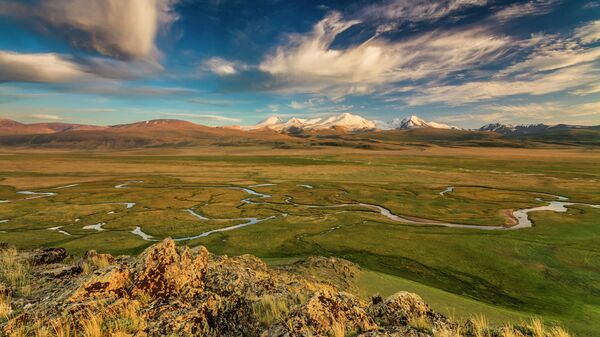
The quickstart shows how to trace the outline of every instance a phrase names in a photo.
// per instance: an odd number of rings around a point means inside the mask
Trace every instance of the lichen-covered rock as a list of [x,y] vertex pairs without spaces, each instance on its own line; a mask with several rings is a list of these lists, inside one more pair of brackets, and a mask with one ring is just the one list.
[[44,248],[40,249],[35,249],[27,258],[30,264],[35,265],[47,264],[58,263],[62,262],[68,255],[66,249],[62,248]]
[[333,292],[329,290],[318,291],[306,302],[306,304],[297,309],[285,323],[283,330],[281,325],[275,327],[265,334],[265,336],[279,336],[283,335],[298,336],[316,336],[339,335],[340,330],[346,334],[373,330],[378,327],[373,320],[368,314],[365,309],[366,305],[359,299],[351,294],[343,292]]
[[194,256],[188,246],[178,250],[173,240],[166,240],[149,248],[140,256],[140,260],[135,267],[135,273],[133,281],[134,285],[133,294],[138,295],[144,293],[151,296],[159,298],[173,296],[182,296],[186,295],[190,296],[203,291],[208,261],[208,251],[203,247],[196,252],[196,256]]
[[69,299],[70,302],[85,301],[90,299],[99,298],[106,299],[112,297],[118,298],[127,295],[127,287],[129,283],[130,271],[129,267],[125,265],[115,265],[99,273],[92,275],[76,289]]
[[383,327],[396,326],[405,326],[409,325],[411,319],[417,319],[421,318],[426,320],[434,329],[449,325],[448,321],[444,316],[433,311],[417,294],[401,291],[383,299],[373,297],[373,304],[368,308],[369,313],[379,325]]

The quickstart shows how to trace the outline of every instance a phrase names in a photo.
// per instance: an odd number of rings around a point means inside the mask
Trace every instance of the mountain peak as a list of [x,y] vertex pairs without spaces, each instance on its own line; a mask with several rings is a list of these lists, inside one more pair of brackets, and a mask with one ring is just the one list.
[[411,115],[402,119],[398,118],[394,118],[388,122],[380,124],[380,128],[385,129],[403,129],[426,128],[452,129],[460,129],[457,127],[439,123],[425,120],[415,115]]

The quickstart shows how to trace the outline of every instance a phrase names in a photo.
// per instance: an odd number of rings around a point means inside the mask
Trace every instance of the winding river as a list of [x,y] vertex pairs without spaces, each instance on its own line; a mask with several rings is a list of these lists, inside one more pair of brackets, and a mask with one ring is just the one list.
[[[413,224],[483,230],[515,230],[532,227],[533,225],[528,213],[540,211],[567,212],[568,206],[579,205],[600,209],[600,205],[572,202],[567,197],[543,193],[537,194],[555,200],[547,200],[543,198],[536,198],[536,202],[545,203],[545,205],[516,210],[511,213],[517,223],[513,226],[494,226],[472,225],[443,222],[422,218],[394,214],[391,210],[379,205],[359,202],[328,205],[300,204],[293,201],[293,197],[287,196],[284,201],[285,204],[297,207],[314,208],[350,208],[355,207],[371,210],[392,221],[407,224]],[[263,218],[250,217],[246,218],[222,218],[212,219],[202,215],[190,208],[182,210],[201,221],[242,221],[237,224],[215,229],[184,237],[174,238],[175,241],[186,241],[206,237],[212,234],[234,230],[280,217],[285,217],[289,215],[283,212]],[[240,200],[243,204],[262,205],[281,205],[281,203],[273,203],[268,201],[271,195],[259,192],[253,189],[257,187],[275,186],[275,184],[265,183],[247,187],[231,186],[202,186],[193,188],[219,188],[243,191],[249,196]],[[25,200],[47,197],[57,195],[57,193],[45,192],[19,191],[19,194],[30,195]],[[159,241],[155,237],[144,232],[140,226],[136,226],[130,233],[138,236],[147,241]],[[82,227],[83,229],[101,231],[106,230],[102,227],[107,223],[103,222]],[[133,202],[114,202],[115,205],[125,205],[128,210],[137,204]],[[143,182],[138,180],[132,180],[116,186],[114,188],[126,188],[128,184]],[[65,235],[72,235],[61,229],[62,226],[48,228],[48,230],[57,231]],[[454,186],[449,186],[439,194],[443,196],[455,190]],[[299,184],[295,186],[313,189],[313,185]],[[63,188],[78,186],[74,184],[60,187]],[[345,212],[351,212],[351,210],[342,210],[338,213]],[[0,221],[2,223],[9,221],[5,219]],[[1,202],[10,202],[4,200]]]

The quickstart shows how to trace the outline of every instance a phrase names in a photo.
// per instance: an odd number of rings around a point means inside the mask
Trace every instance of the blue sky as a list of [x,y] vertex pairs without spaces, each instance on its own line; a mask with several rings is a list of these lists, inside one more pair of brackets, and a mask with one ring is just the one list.
[[310,117],[350,112],[372,119],[384,120],[411,115],[465,127],[477,127],[489,122],[600,124],[600,0],[531,0],[525,1],[449,0],[321,1],[296,0],[4,0],[0,1],[0,116],[26,122],[64,122],[113,124],[160,118],[184,119],[207,125],[251,125],[270,115]]

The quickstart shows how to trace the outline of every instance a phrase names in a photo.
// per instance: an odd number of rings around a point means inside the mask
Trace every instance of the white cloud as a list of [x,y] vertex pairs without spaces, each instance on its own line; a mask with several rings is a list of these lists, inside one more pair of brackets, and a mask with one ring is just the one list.
[[595,83],[592,83],[578,90],[571,92],[575,95],[581,96],[585,96],[593,94],[600,93],[600,81],[599,81]]
[[43,114],[35,114],[30,116],[31,118],[41,120],[46,120],[57,121],[62,119],[63,118],[57,115]]
[[0,6],[0,15],[17,17],[31,23],[33,27],[38,26],[43,27],[43,31],[50,34],[55,34],[66,39],[75,47],[95,51],[101,54],[121,59],[148,59],[155,60],[158,56],[158,50],[155,44],[155,39],[159,30],[177,19],[171,9],[176,0],[47,0],[36,2],[23,2],[11,0],[5,0]]
[[408,98],[409,105],[421,105],[435,103],[444,103],[450,105],[459,105],[504,97],[524,94],[533,95],[541,95],[563,91],[569,89],[577,88],[586,84],[592,83],[597,80],[599,70],[588,64],[559,70],[546,74],[538,75],[534,76],[530,79],[514,80],[498,80],[467,82],[463,84],[431,87],[422,89],[419,93]]
[[497,12],[493,17],[501,21],[505,21],[520,17],[542,15],[547,14],[554,10],[556,5],[560,3],[560,0],[532,0],[527,2],[521,3],[516,3],[508,6]]
[[360,22],[356,21],[345,21],[340,14],[335,12],[330,14],[314,26],[312,32],[306,35],[295,35],[290,37],[290,43],[279,47],[274,53],[267,55],[259,65],[259,69],[276,77],[279,90],[287,91],[324,94],[336,99],[347,95],[372,93],[381,85],[407,80],[422,79],[433,75],[442,76],[451,72],[467,69],[489,62],[497,57],[508,45],[511,39],[496,36],[482,27],[464,30],[426,33],[400,42],[391,42],[376,36],[360,44],[341,49],[332,49],[331,45],[338,35]]
[[218,57],[213,57],[204,61],[201,66],[201,69],[209,71],[220,76],[228,76],[237,74],[241,70],[246,70],[247,66],[239,62],[231,61]]
[[396,21],[396,23],[409,22],[413,22],[434,21],[442,18],[466,8],[476,6],[483,6],[487,4],[488,0],[389,0],[382,3],[375,4],[366,7],[362,15],[364,17],[371,17],[381,19],[386,19]]
[[545,50],[532,54],[528,59],[524,61],[509,67],[501,72],[502,74],[526,72],[527,73],[549,71],[568,67],[579,64],[596,61],[596,60],[600,59],[600,47],[595,48],[585,49],[573,49],[561,50],[551,49]]
[[55,83],[68,82],[83,78],[88,75],[80,66],[67,57],[59,54],[51,53],[46,53],[28,54],[0,51],[0,82],[10,82],[14,81]]
[[596,20],[578,29],[575,36],[580,39],[582,43],[589,44],[593,43],[600,40],[600,20]]
[[315,105],[323,102],[323,100],[318,98],[311,98],[303,102],[299,102],[294,100],[289,103],[288,106],[289,107],[296,110],[310,108],[315,106]]
[[160,115],[178,117],[191,118],[195,119],[215,121],[224,122],[238,122],[241,120],[237,118],[232,118],[219,115],[203,114],[184,113],[168,112],[161,112]]
[[571,35],[566,37],[562,37],[557,35],[538,35],[523,43],[524,47],[531,46],[535,47],[534,51],[524,60],[501,71],[499,75],[504,75],[514,73],[523,73],[527,76],[533,73],[560,69],[576,65],[600,60],[600,47],[589,47],[588,44],[600,39],[600,20],[586,25],[578,29]]

